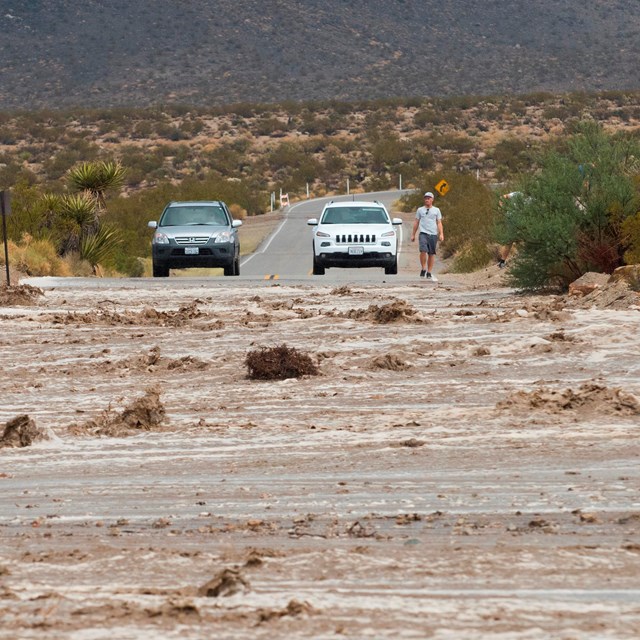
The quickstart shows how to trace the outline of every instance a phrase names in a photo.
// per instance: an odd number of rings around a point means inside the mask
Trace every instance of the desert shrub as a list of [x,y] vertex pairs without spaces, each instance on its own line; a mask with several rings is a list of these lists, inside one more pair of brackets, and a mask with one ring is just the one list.
[[173,141],[178,141],[188,139],[192,137],[191,132],[186,128],[167,123],[156,123],[155,128],[156,135],[161,138],[164,138]]
[[524,176],[518,189],[524,196],[513,198],[504,204],[498,226],[498,235],[501,243],[518,242],[518,250],[509,267],[509,278],[514,285],[522,289],[566,288],[569,283],[589,271],[610,273],[624,262],[629,240],[624,227],[634,227],[631,221],[640,208],[640,197],[634,186],[635,160],[640,154],[638,142],[628,136],[607,134],[597,123],[587,122],[568,140],[564,154],[553,148],[542,156],[540,163],[541,169],[537,174]]
[[438,147],[442,149],[463,153],[471,151],[476,146],[476,142],[467,135],[457,134],[450,133],[452,134],[435,134],[431,136],[430,141],[431,148]]
[[[77,277],[90,277],[95,275],[98,271],[87,261],[82,258],[79,253],[72,252],[64,256],[63,261],[66,269],[68,270],[68,274]],[[108,274],[112,276],[116,274]]]
[[120,155],[120,160],[122,165],[127,168],[126,180],[126,184],[130,186],[140,184],[151,172],[163,171],[164,161],[164,157],[162,149],[152,150],[142,149],[133,145],[126,145],[121,148]]
[[0,166],[0,190],[7,189],[18,183],[23,183],[33,185],[37,183],[38,179],[35,173],[16,162],[11,162],[11,161],[4,166]]
[[420,136],[411,142],[411,163],[418,169],[425,171],[430,171],[434,169],[436,164],[435,158],[431,149],[429,138],[425,136]]
[[284,142],[271,150],[267,157],[267,161],[269,166],[272,171],[276,171],[280,169],[286,169],[297,166],[305,160],[307,155],[302,145],[288,142]]
[[263,136],[271,136],[276,132],[280,132],[288,130],[289,126],[287,123],[280,120],[274,116],[265,116],[256,120],[252,127],[254,135]]
[[623,221],[622,226],[622,231],[626,239],[627,245],[627,249],[623,257],[626,264],[640,264],[640,211],[634,215],[630,216]]
[[346,166],[346,161],[338,147],[331,145],[326,148],[324,155],[324,167],[327,174],[339,174]]
[[494,252],[490,246],[485,242],[477,240],[467,242],[461,247],[455,255],[453,262],[448,270],[453,273],[469,273],[481,269],[485,267],[494,260]]
[[432,126],[440,123],[440,119],[435,111],[435,110],[428,108],[419,110],[414,116],[414,125],[419,128],[427,128],[431,125]]
[[[134,255],[125,254],[121,252],[115,252],[106,265],[110,267],[118,273],[128,277],[143,277],[145,274],[145,259],[139,257]],[[151,275],[151,267],[149,264],[148,275]]]
[[[26,234],[19,243],[8,241],[9,262],[21,272],[33,277],[48,276],[67,276],[74,275],[68,263],[59,256],[55,244],[49,240],[35,240]],[[1,260],[4,262],[4,253]]]
[[99,154],[99,149],[97,145],[86,143],[84,141],[78,145],[67,145],[52,157],[43,163],[43,168],[49,180],[56,180],[62,177],[77,163],[95,159]]
[[505,167],[510,174],[521,171],[532,163],[528,149],[529,145],[521,139],[509,137],[504,139],[497,143],[492,152],[491,156],[498,167]]
[[386,170],[393,171],[401,163],[411,161],[411,148],[409,144],[401,141],[396,133],[384,133],[379,136],[372,146],[372,168],[374,172],[380,173]]
[[241,172],[246,163],[246,156],[237,150],[231,145],[223,145],[205,154],[203,158],[207,166],[223,175],[234,176]]
[[247,211],[238,204],[234,203],[229,205],[229,210],[234,220],[244,220],[247,216]]
[[278,380],[290,378],[296,378],[306,375],[318,375],[318,368],[308,355],[300,352],[296,349],[283,344],[275,347],[263,347],[257,350],[250,351],[245,358],[249,378],[259,380]]
[[16,145],[18,138],[16,132],[7,126],[2,126],[4,127],[0,127],[0,144],[8,146]]

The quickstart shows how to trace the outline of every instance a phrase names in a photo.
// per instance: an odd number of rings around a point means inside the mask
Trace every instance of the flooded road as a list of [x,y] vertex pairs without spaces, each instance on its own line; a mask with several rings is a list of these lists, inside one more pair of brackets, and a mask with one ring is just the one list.
[[[473,288],[444,275],[438,287],[402,282],[393,286],[347,284],[336,288],[314,284],[223,287],[166,283],[166,288],[51,289],[28,304],[3,305],[0,344],[3,398],[0,425],[27,414],[41,436],[29,446],[0,449],[0,638],[358,638],[635,638],[640,627],[640,341],[638,304],[587,304],[558,296],[523,297],[505,288]],[[310,355],[320,375],[264,381],[248,380],[245,359],[250,351],[282,343]]]

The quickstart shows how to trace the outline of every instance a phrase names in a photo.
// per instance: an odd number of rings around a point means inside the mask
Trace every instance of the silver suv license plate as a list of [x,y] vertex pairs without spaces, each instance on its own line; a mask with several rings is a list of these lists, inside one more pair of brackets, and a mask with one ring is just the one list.
[[198,255],[199,253],[199,248],[197,247],[185,247],[184,251],[185,255]]
[[364,253],[364,247],[360,246],[350,246],[348,249],[348,254],[351,255],[363,255]]

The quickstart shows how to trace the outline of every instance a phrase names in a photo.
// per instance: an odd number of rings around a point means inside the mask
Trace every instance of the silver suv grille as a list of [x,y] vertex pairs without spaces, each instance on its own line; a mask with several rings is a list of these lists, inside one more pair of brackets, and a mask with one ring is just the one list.
[[209,240],[209,236],[175,236],[175,242],[179,245],[205,245]]
[[365,244],[375,244],[376,240],[376,236],[372,234],[340,234],[336,236],[335,240],[337,244],[346,244],[350,243]]

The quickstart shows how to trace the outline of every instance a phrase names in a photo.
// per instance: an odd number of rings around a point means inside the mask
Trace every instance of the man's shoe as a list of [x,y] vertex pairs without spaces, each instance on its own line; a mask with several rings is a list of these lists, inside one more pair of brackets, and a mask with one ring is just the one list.
[[425,270],[421,270],[420,273],[420,277],[425,277],[426,273],[426,271]]
[[438,280],[435,276],[430,273],[427,273],[426,275],[426,279],[433,282],[438,282]]

